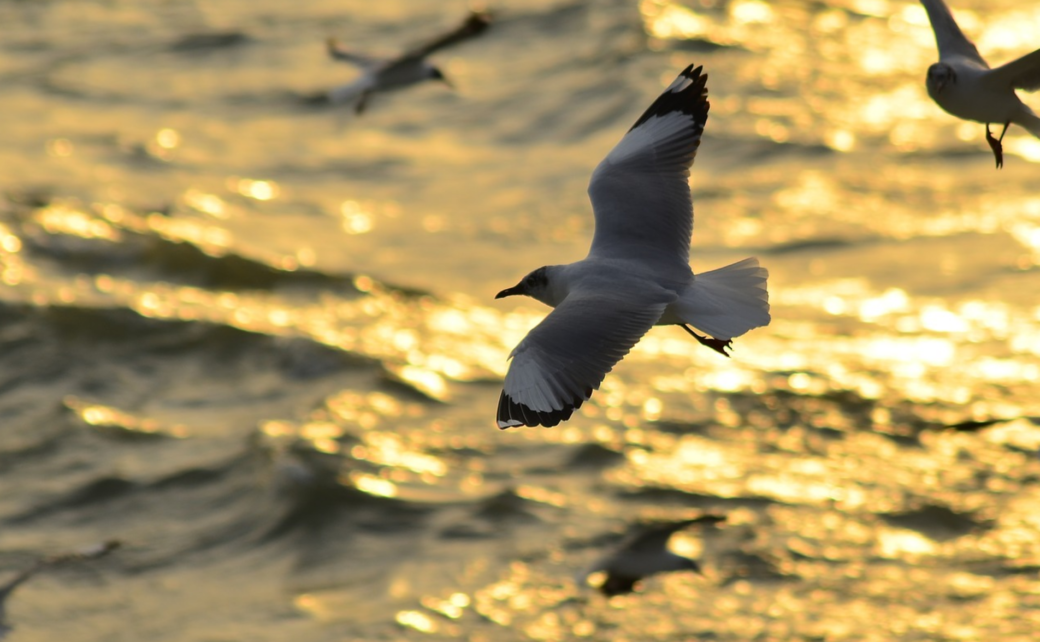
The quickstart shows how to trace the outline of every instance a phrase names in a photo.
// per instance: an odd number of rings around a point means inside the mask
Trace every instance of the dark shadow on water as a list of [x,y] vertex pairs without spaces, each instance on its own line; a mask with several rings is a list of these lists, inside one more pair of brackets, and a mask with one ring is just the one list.
[[167,49],[174,53],[198,55],[204,55],[219,50],[240,46],[252,42],[252,38],[242,31],[218,31],[214,32],[186,34],[167,45]]
[[988,530],[994,527],[993,521],[979,517],[972,512],[960,513],[946,506],[934,504],[925,504],[919,508],[903,512],[887,513],[878,515],[888,524],[902,528],[916,531],[935,541],[941,542],[958,538],[973,532]]

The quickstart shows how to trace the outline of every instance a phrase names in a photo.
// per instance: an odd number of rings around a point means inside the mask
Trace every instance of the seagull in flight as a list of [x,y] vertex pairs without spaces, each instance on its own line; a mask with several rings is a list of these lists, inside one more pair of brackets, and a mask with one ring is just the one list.
[[[959,118],[984,123],[986,127],[986,139],[994,154],[998,170],[1003,166],[1002,140],[1011,122],[1022,126],[1035,136],[1040,137],[1040,118],[1017,97],[1015,90],[1035,91],[1040,88],[1040,49],[994,69],[990,68],[973,43],[963,34],[943,0],[921,0],[927,13],[935,35],[940,61],[930,66],[927,73],[926,85],[929,95],[944,111]],[[990,123],[1004,124],[999,138],[995,138],[990,130]]]
[[[754,257],[695,276],[689,265],[689,249],[693,225],[692,200],[688,177],[708,115],[706,76],[691,65],[659,96],[594,171],[588,190],[595,217],[595,231],[588,257],[575,263],[540,267],[495,296],[527,295],[555,309],[514,348],[497,411],[497,427],[554,426],[570,417],[601,383],[604,377],[654,325],[678,325],[700,342],[724,355],[733,338],[770,322],[766,272]],[[709,336],[695,333],[691,324]]]
[[671,552],[667,548],[668,541],[674,533],[694,524],[712,525],[725,521],[725,516],[708,514],[694,519],[641,526],[615,549],[578,575],[576,579],[580,585],[585,585],[592,574],[605,571],[606,579],[596,588],[607,597],[634,592],[639,581],[648,576],[664,572],[688,570],[701,574],[700,566],[696,561]]
[[328,101],[334,104],[352,104],[355,112],[360,115],[367,106],[372,94],[400,89],[427,80],[438,80],[450,87],[454,87],[440,69],[426,60],[427,56],[438,50],[481,34],[490,26],[490,15],[483,12],[471,12],[464,22],[451,31],[396,57],[388,59],[372,57],[347,50],[334,38],[328,38],[326,43],[329,56],[336,60],[349,62],[362,70],[362,76],[351,83],[334,88],[328,94]]

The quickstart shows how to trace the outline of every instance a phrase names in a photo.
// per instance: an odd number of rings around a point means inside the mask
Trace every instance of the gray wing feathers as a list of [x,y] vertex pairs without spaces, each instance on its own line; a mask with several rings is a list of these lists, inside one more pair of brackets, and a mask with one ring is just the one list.
[[483,33],[490,26],[491,18],[488,13],[479,11],[472,11],[458,27],[406,52],[401,58],[411,60],[424,58],[436,51],[474,37]]
[[1007,84],[1014,88],[1032,91],[1040,90],[1040,49],[992,70],[993,77],[1003,84]]
[[680,524],[654,527],[649,528],[642,532],[638,533],[624,541],[619,547],[620,550],[624,550],[632,552],[655,551],[665,549],[672,535],[686,526],[689,522],[685,522]]
[[[626,255],[641,246],[665,259],[673,260],[685,265],[689,263],[689,250],[693,229],[692,199],[688,185],[689,172],[684,170],[668,174],[632,171],[633,167],[610,167],[605,160],[596,171],[589,192],[596,215],[596,228],[589,253],[605,257]],[[655,215],[662,210],[670,212],[688,212],[684,217]]]
[[670,301],[662,295],[655,301],[648,296],[642,301],[627,301],[620,308],[616,299],[605,300],[601,295],[571,295],[535,327],[513,351],[513,360],[505,380],[504,393],[513,400],[539,412],[549,412],[562,409],[576,398],[587,399],[593,389],[598,388],[604,377],[657,321]]
[[690,167],[694,160],[708,115],[706,76],[690,66],[680,74],[676,81],[655,101],[594,171],[588,190],[595,214],[596,226],[590,254],[605,258],[631,257],[663,268],[667,265],[688,271],[689,246],[693,227],[692,200],[688,180]]
[[942,0],[921,0],[930,20],[936,40],[939,53],[940,60],[945,61],[952,57],[961,57],[968,58],[988,69],[988,65],[982,57],[973,43],[961,31],[949,9]]
[[711,525],[726,521],[725,515],[708,514],[696,518],[673,522],[647,525],[627,539],[619,546],[619,550],[644,551],[665,548],[671,536],[677,532],[695,524],[704,524]]

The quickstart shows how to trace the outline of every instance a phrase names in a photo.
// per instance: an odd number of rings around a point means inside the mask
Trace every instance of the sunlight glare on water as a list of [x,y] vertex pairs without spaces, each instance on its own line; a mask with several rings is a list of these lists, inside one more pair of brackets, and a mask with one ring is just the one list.
[[[488,33],[432,55],[457,90],[432,82],[373,97],[364,115],[321,103],[325,91],[358,76],[324,51],[330,35],[360,51],[393,53],[458,24],[465,9],[427,0],[367,2],[81,3],[0,3],[0,85],[10,122],[0,149],[0,406],[0,462],[15,492],[0,495],[0,563],[10,572],[29,559],[116,535],[129,545],[92,567],[89,592],[71,568],[20,587],[5,612],[26,639],[141,639],[511,640],[1033,640],[1037,627],[1040,449],[1040,206],[1035,192],[1040,143],[1016,125],[1007,132],[1004,169],[995,170],[981,124],[956,120],[930,101],[922,80],[937,51],[925,11],[912,0],[515,2],[495,4]],[[589,174],[650,101],[689,63],[707,71],[711,111],[690,177],[696,213],[691,262],[698,274],[755,255],[768,270],[772,323],[735,338],[729,358],[706,349],[676,327],[652,328],[570,418],[554,428],[497,429],[494,416],[511,351],[549,311],[532,299],[493,297],[532,269],[584,257],[595,227],[586,193]],[[688,519],[710,511],[728,519],[674,534],[670,549],[697,558],[704,571],[647,577],[633,594],[605,598],[580,574],[641,522]],[[950,0],[956,19],[995,67],[1033,50],[1040,23],[1037,1]]]

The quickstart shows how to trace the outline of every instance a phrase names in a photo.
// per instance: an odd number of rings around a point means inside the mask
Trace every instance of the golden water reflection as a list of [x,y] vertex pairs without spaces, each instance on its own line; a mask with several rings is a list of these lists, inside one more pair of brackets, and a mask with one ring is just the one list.
[[[753,0],[640,0],[633,10],[549,3],[509,7],[484,59],[463,49],[454,61],[475,79],[471,92],[390,98],[364,119],[336,132],[323,114],[291,103],[322,55],[319,39],[277,49],[307,63],[281,88],[266,59],[200,110],[183,95],[136,105],[123,78],[103,70],[120,52],[91,57],[89,81],[69,83],[79,67],[39,76],[90,98],[47,89],[61,128],[37,132],[31,147],[69,198],[0,196],[0,271],[6,312],[0,335],[14,355],[40,328],[63,369],[64,323],[91,337],[97,318],[133,318],[120,346],[157,336],[153,395],[130,398],[116,380],[60,396],[58,428],[116,450],[91,473],[131,479],[130,506],[150,492],[201,494],[233,481],[202,522],[247,512],[250,521],[185,539],[218,545],[219,577],[155,575],[152,553],[185,533],[150,537],[161,522],[149,518],[128,561],[148,585],[163,583],[157,612],[177,617],[176,586],[272,586],[259,612],[318,638],[511,640],[644,639],[796,640],[1033,639],[1040,624],[1039,603],[1040,302],[1033,287],[1040,258],[1040,202],[1026,173],[1040,158],[1040,143],[1013,129],[1004,144],[1014,161],[994,175],[979,126],[949,118],[928,99],[921,79],[936,50],[922,7],[910,0],[831,0],[823,4]],[[692,174],[698,213],[693,256],[698,272],[754,252],[771,271],[772,325],[737,339],[732,360],[705,350],[676,328],[653,328],[571,420],[551,429],[498,431],[492,417],[510,351],[547,312],[533,302],[493,302],[500,279],[524,261],[584,252],[592,225],[583,191],[590,163],[608,147],[639,93],[660,90],[689,62],[706,65],[712,94],[710,136]],[[704,509],[726,513],[725,525],[677,534],[672,550],[700,558],[705,573],[651,577],[636,594],[606,599],[571,580],[638,520],[671,519]],[[164,403],[167,354],[192,361],[199,335],[245,339],[249,358],[224,388],[198,393],[212,404]],[[173,19],[149,46],[182,84],[220,84],[215,71],[288,43],[243,3],[238,14],[252,43],[227,55],[185,56],[165,50]],[[987,7],[977,1],[956,16],[996,65],[1028,50],[1040,22],[1036,7]],[[181,447],[192,464],[212,447],[233,453],[214,482],[154,484],[154,459],[139,480],[127,470],[132,438],[148,449]],[[124,127],[71,110],[103,104],[98,86],[126,99],[137,131],[110,140],[92,129]],[[541,21],[568,26],[565,42],[494,60],[510,39]],[[8,386],[59,386],[39,364],[17,364]],[[576,56],[574,24],[611,31]],[[122,372],[139,375],[105,339],[91,349]],[[124,500],[120,495],[95,511],[107,528]],[[390,2],[380,30],[414,9]],[[617,74],[589,76],[585,59],[607,63]],[[256,569],[273,561],[275,580],[256,581]],[[180,564],[178,543],[172,573],[197,572],[200,564]],[[61,537],[73,525],[61,521],[43,537]],[[209,116],[233,110],[235,127]],[[261,540],[251,528],[279,523]],[[316,506],[321,519],[293,521]]]
[[[1040,368],[1033,358],[1040,353],[1039,306],[1027,311],[1000,302],[972,299],[958,302],[913,296],[898,287],[877,291],[864,279],[838,279],[774,291],[771,302],[780,309],[799,310],[798,314],[778,314],[775,328],[786,340],[754,333],[739,342],[751,348],[737,360],[711,359],[680,335],[661,329],[650,333],[635,349],[632,361],[655,359],[698,362],[684,377],[668,374],[656,375],[655,386],[677,390],[762,390],[764,371],[800,370],[787,381],[793,391],[822,395],[827,390],[855,390],[867,398],[877,398],[882,388],[917,401],[945,401],[962,404],[996,385],[1028,385],[1040,379]],[[262,292],[223,292],[159,282],[148,284],[104,274],[52,288],[53,299],[130,307],[149,317],[210,322],[272,335],[299,334],[336,348],[384,361],[388,375],[436,400],[451,400],[451,383],[502,376],[510,349],[542,315],[538,310],[502,313],[461,299],[446,301],[402,295],[360,275],[354,282],[363,295],[352,299],[328,297],[287,307],[278,298]],[[101,217],[63,204],[40,209],[34,219],[50,233],[113,242],[124,229],[181,243],[189,242],[214,257],[227,254],[234,240],[226,232],[196,220],[174,220],[155,214],[142,217],[115,205],[100,206]],[[2,243],[5,253],[5,281],[17,279],[41,301],[49,288],[43,280],[28,284],[15,259],[22,242],[15,233],[5,232]],[[604,411],[608,419],[620,420],[624,414],[611,399],[610,377],[585,413],[592,416]],[[636,419],[668,415],[667,402],[648,392],[630,405],[640,406]],[[857,331],[821,338],[818,328],[829,319],[862,322]],[[1011,228],[1030,244],[1035,235],[1017,212]],[[824,315],[817,321],[792,321],[812,309]],[[974,345],[1006,345],[1002,352],[980,351]],[[818,202],[822,187],[803,187]],[[948,234],[960,225],[944,225],[934,232]],[[918,235],[935,227],[918,226]],[[802,208],[800,199],[785,206]]]
[[97,429],[113,433],[140,436],[162,436],[180,438],[188,437],[190,432],[187,426],[177,424],[167,425],[157,419],[139,416],[113,407],[90,402],[74,396],[67,396],[63,401],[63,405],[81,419],[84,423]]

